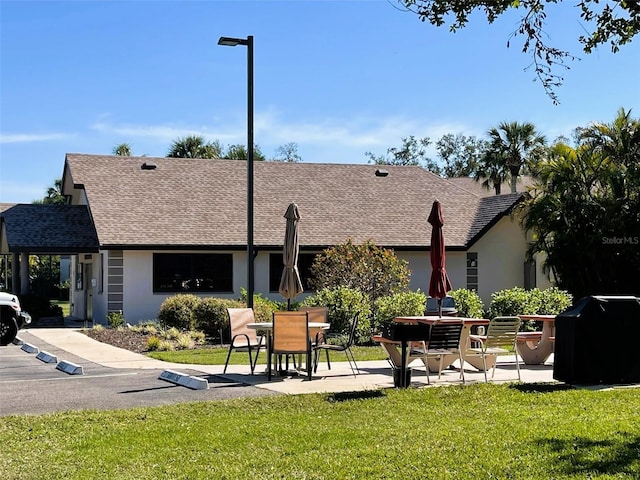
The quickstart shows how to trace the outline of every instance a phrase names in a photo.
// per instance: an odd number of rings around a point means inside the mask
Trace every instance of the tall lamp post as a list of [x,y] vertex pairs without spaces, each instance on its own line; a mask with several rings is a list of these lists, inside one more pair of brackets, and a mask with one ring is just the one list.
[[253,233],[254,222],[253,217],[253,184],[254,144],[253,135],[254,131],[253,110],[253,98],[254,94],[253,81],[253,36],[249,36],[245,39],[228,37],[220,37],[217,45],[230,46],[242,45],[247,46],[247,159],[247,307],[252,309],[253,305],[254,281],[254,256]]

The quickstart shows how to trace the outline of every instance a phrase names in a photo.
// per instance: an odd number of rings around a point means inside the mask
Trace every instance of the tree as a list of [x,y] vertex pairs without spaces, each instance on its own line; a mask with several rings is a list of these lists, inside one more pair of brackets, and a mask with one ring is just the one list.
[[407,262],[396,257],[395,253],[391,250],[378,247],[370,240],[361,245],[355,245],[350,238],[346,243],[328,248],[317,256],[311,268],[312,277],[310,281],[311,287],[317,290],[344,287],[358,289],[367,294],[373,303],[377,298],[408,290],[410,274]]
[[612,124],[594,124],[579,130],[580,144],[575,148],[556,143],[550,150],[549,158],[538,165],[538,179],[531,199],[522,205],[523,226],[532,232],[534,240],[529,249],[529,254],[544,253],[546,258],[544,266],[555,275],[558,286],[571,292],[575,298],[596,294],[640,294],[640,288],[640,141],[640,120],[631,118],[630,113],[621,110]]
[[[519,25],[511,36],[524,35],[522,52],[531,54],[536,75],[548,95],[554,103],[559,103],[554,89],[562,85],[563,77],[554,72],[556,68],[569,69],[565,61],[576,59],[572,54],[554,47],[546,43],[546,36],[543,30],[547,16],[546,7],[559,2],[556,0],[397,0],[403,5],[418,16],[420,20],[439,27],[445,24],[447,16],[451,16],[450,31],[454,32],[466,26],[472,13],[476,10],[483,11],[489,24],[493,23],[499,16],[512,9],[521,10],[523,14]],[[622,45],[629,43],[640,30],[640,3],[636,0],[603,1],[599,0],[579,0],[577,3],[582,21],[595,24],[592,32],[579,36],[578,41],[582,44],[584,53],[589,54],[600,45],[610,44],[612,52],[616,53]],[[511,44],[507,40],[507,48]]]
[[500,153],[488,148],[483,154],[473,176],[476,181],[481,183],[482,186],[488,190],[493,189],[496,195],[500,195],[502,184],[510,178],[508,170],[504,168],[505,162]]
[[516,193],[517,178],[522,170],[529,171],[533,169],[545,151],[545,137],[537,133],[533,124],[527,123],[521,124],[517,122],[502,122],[498,127],[488,130],[489,142],[486,154],[483,159],[485,164],[482,168],[488,168],[489,172],[495,169],[507,171],[497,173],[496,177],[511,178],[511,192]]
[[176,158],[201,158],[205,159],[222,158],[222,147],[219,141],[210,142],[206,142],[203,136],[193,135],[180,138],[174,141],[171,146],[169,151],[166,156]]
[[465,177],[472,176],[477,170],[479,166],[481,158],[486,148],[487,142],[472,136],[467,136],[460,134],[446,134],[439,139],[436,143],[436,149],[440,158],[445,162],[444,175],[449,178],[456,177]]
[[417,139],[413,135],[401,139],[403,143],[401,147],[391,147],[387,149],[387,156],[377,155],[370,152],[365,152],[365,155],[369,157],[371,163],[380,165],[422,166],[424,168],[437,174],[441,174],[442,170],[438,164],[429,158],[426,148],[431,144],[431,140],[427,136],[421,139]]
[[[226,152],[222,157],[228,159],[243,160],[247,160],[248,156],[247,150],[245,145],[241,144],[235,144],[229,146]],[[254,145],[254,161],[264,161],[265,157],[261,151],[258,145]]]
[[31,203],[36,204],[66,204],[66,197],[62,193],[62,179],[56,179],[53,186],[48,187],[46,195],[43,199],[34,201]]
[[132,154],[131,145],[127,143],[122,143],[115,146],[112,151],[113,155],[120,156],[131,156]]
[[302,157],[298,153],[298,146],[296,142],[291,142],[280,146],[276,149],[274,161],[287,162],[295,163],[302,162]]

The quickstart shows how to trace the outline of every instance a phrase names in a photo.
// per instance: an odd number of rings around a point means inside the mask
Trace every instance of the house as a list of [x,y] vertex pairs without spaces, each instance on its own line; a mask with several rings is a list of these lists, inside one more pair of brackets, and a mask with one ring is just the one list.
[[[155,318],[164,299],[178,292],[237,299],[247,284],[247,165],[243,160],[131,157],[102,155],[66,154],[61,188],[70,201],[66,207],[82,217],[61,222],[60,254],[75,248],[71,269],[72,315],[104,323],[107,312],[122,310],[128,322],[134,323]],[[410,287],[427,292],[431,272],[429,254],[431,227],[427,220],[433,201],[438,198],[442,205],[447,256],[447,270],[454,288],[473,288],[487,305],[493,291],[518,286],[546,288],[550,283],[535,263],[526,262],[527,237],[512,213],[522,193],[483,197],[419,167],[304,163],[260,162],[254,163],[254,240],[255,292],[280,301],[278,290],[282,266],[286,206],[295,201],[299,208],[300,269],[304,283],[314,256],[325,248],[352,239],[355,244],[371,240],[379,246],[393,249],[398,257],[407,260],[412,273]],[[19,254],[30,248],[33,253],[42,250],[36,244],[22,245],[19,237],[29,235],[18,227],[13,210],[42,205],[18,205],[2,211],[1,254]],[[38,238],[45,243],[49,235],[42,232]]]

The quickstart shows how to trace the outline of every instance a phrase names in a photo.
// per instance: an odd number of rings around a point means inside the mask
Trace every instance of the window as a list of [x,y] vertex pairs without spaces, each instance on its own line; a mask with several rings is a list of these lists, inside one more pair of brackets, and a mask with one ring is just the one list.
[[[269,260],[269,269],[270,273],[269,278],[269,290],[272,292],[278,292],[284,266],[282,253],[271,253]],[[301,253],[298,257],[298,268],[304,290],[308,290],[309,280],[311,276],[311,268],[316,255],[315,253]]]
[[153,292],[206,292],[229,293],[233,292],[233,261],[232,254],[162,254],[158,253],[153,255]]

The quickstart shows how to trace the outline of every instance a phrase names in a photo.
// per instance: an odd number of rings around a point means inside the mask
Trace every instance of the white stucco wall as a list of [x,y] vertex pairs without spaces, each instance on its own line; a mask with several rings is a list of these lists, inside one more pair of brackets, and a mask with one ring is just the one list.
[[478,292],[486,308],[490,304],[492,293],[501,290],[518,286],[524,286],[524,266],[527,244],[525,235],[517,222],[509,217],[504,217],[485,235],[468,250],[478,253]]
[[[478,292],[485,305],[489,305],[492,293],[499,290],[524,285],[524,264],[527,241],[517,222],[508,217],[503,219],[468,250],[478,254]],[[123,311],[127,322],[134,324],[142,321],[156,319],[162,302],[174,293],[153,293],[153,252],[143,251],[124,251],[123,261],[124,285]],[[411,272],[410,288],[428,293],[428,287],[431,271],[429,252],[396,252],[398,257],[408,261]],[[246,250],[233,252],[233,292],[224,294],[203,293],[198,295],[237,299],[247,284]],[[269,255],[272,251],[260,251],[255,260],[255,292],[276,301],[284,301],[277,292],[269,292]],[[453,289],[467,288],[466,251],[448,251],[446,261],[446,267]],[[93,303],[93,316],[97,323],[106,323],[107,305],[107,272],[100,272],[98,255],[93,254],[94,276],[101,274],[104,287],[103,293],[94,288]],[[537,286],[542,289],[551,285],[547,276],[540,271],[541,262],[537,262]],[[84,294],[73,290],[77,311],[82,312]],[[314,292],[305,292],[296,299],[301,300]],[[158,251],[158,253],[182,253],[174,251]]]

